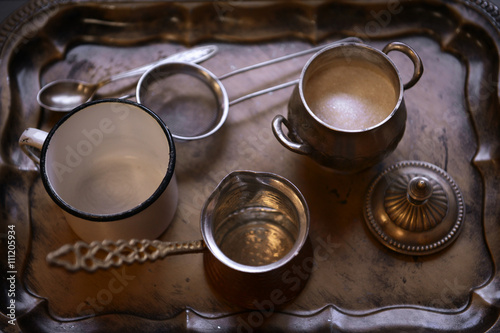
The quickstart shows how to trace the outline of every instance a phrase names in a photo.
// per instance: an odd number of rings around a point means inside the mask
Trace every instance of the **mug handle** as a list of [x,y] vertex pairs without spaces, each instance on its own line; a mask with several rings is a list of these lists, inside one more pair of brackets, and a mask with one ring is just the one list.
[[286,136],[282,130],[282,125],[285,125],[289,131],[292,131],[289,124],[288,120],[281,115],[278,115],[273,118],[272,125],[273,132],[278,141],[286,148],[294,152],[301,154],[310,154],[310,149],[309,145],[301,143],[297,143],[290,140],[288,136]]
[[22,150],[35,164],[40,165],[40,158],[35,154],[31,148],[34,148],[38,150],[41,150],[48,134],[47,132],[38,129],[32,128],[27,128],[22,134],[19,140],[19,145]]
[[392,51],[398,51],[403,53],[410,58],[414,65],[414,72],[412,77],[406,84],[402,85],[405,90],[410,88],[416,84],[422,75],[424,70],[423,65],[421,59],[414,49],[404,43],[400,42],[393,42],[388,44],[383,48],[383,52],[387,54]]

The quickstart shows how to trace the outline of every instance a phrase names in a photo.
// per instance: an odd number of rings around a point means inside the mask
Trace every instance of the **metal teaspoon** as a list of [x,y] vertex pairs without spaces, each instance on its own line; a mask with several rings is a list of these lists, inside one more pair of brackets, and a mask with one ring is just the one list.
[[67,112],[84,103],[92,99],[98,89],[107,84],[117,80],[142,74],[154,66],[168,62],[200,62],[209,58],[217,52],[218,48],[214,44],[198,47],[174,54],[166,58],[147,65],[142,66],[104,79],[97,83],[93,84],[82,81],[67,79],[57,80],[50,83],[41,88],[37,95],[37,100],[40,105],[48,110],[62,112]]

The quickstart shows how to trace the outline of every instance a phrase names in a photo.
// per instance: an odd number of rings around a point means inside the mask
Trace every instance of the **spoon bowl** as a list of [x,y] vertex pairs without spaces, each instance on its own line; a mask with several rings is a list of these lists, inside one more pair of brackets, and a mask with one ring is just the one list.
[[49,83],[40,90],[37,96],[38,103],[44,108],[54,111],[64,112],[70,110],[79,105],[91,100],[95,94],[98,88],[99,84],[90,84],[83,81],[67,79],[69,80],[60,80]]

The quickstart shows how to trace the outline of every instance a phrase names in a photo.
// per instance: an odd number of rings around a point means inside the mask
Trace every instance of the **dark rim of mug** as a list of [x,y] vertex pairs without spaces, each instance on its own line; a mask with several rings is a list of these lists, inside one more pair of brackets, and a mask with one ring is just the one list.
[[[205,203],[202,209],[200,226],[202,235],[207,247],[213,256],[221,263],[234,270],[247,273],[262,273],[274,270],[287,264],[295,258],[303,249],[308,238],[310,223],[310,212],[306,200],[300,191],[292,182],[285,178],[276,174],[267,172],[257,172],[245,170],[238,170],[232,172],[222,179]],[[239,263],[229,258],[220,248],[216,242],[212,223],[209,223],[207,216],[214,214],[214,203],[220,196],[222,190],[235,178],[250,178],[270,187],[270,185],[262,180],[270,179],[275,182],[279,182],[297,197],[303,207],[303,213],[298,212],[299,215],[303,215],[296,241],[288,253],[278,260],[270,264],[259,266],[252,266]]]
[[[326,127],[340,132],[351,133],[363,133],[377,128],[392,118],[395,113],[400,107],[402,103],[404,90],[399,71],[393,61],[389,58],[387,54],[369,45],[356,42],[346,42],[333,45],[320,50],[311,57],[303,68],[299,81],[299,91],[301,100],[309,114],[322,125]],[[345,129],[333,126],[320,119],[310,108],[306,101],[303,91],[303,81],[306,73],[309,67],[319,56],[332,49],[343,48],[341,47],[352,46],[364,48],[381,56],[387,61],[389,62],[398,78],[399,84],[399,91],[398,98],[392,111],[384,120],[373,126],[366,128],[353,130]]]
[[[109,98],[85,103],[77,107],[61,119],[57,123],[50,131],[42,147],[40,162],[41,175],[43,184],[46,190],[54,201],[63,209],[67,212],[77,217],[87,220],[98,222],[108,222],[115,221],[130,217],[142,211],[154,203],[166,189],[173,176],[176,158],[175,147],[173,139],[170,131],[161,118],[155,113],[143,105],[132,101],[121,99]],[[50,183],[46,170],[46,155],[51,139],[58,128],[74,114],[90,106],[103,103],[119,103],[128,104],[134,106],[150,115],[159,125],[162,129],[168,142],[170,150],[168,167],[165,175],[161,183],[152,195],[142,203],[128,210],[119,213],[111,214],[95,214],[84,212],[73,207],[63,200],[56,192]]]

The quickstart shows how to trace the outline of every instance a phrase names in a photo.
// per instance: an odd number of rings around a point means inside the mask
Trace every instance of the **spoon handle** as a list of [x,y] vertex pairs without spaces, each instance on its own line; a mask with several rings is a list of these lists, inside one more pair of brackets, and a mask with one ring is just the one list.
[[92,272],[98,269],[107,269],[113,266],[118,267],[124,263],[129,264],[136,262],[154,261],[163,258],[168,255],[172,255],[188,253],[196,253],[204,251],[206,246],[203,240],[180,242],[165,242],[157,240],[142,240],[132,239],[130,240],[120,240],[114,241],[108,240],[98,241],[94,241],[89,244],[82,241],[71,244],[64,245],[59,249],[48,254],[46,258],[49,264],[61,266],[70,271],[84,270],[88,272]]
[[204,46],[197,47],[180,52],[146,65],[132,69],[128,71],[117,74],[103,80],[99,83],[99,87],[114,81],[125,78],[140,75],[144,73],[151,68],[158,65],[169,62],[191,62],[198,63],[207,59],[214,55],[218,51],[218,47],[215,45],[208,45]]

